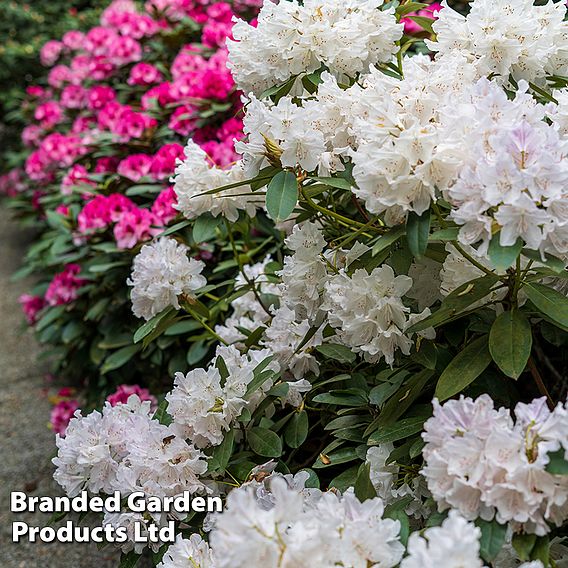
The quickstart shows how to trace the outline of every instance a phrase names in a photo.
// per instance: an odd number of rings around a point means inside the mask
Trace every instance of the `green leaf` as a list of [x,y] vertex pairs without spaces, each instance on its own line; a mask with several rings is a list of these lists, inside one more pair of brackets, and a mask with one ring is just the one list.
[[481,529],[480,548],[480,552],[481,556],[486,562],[490,562],[495,559],[505,543],[507,532],[507,525],[501,525],[496,520],[490,521],[485,521],[478,519],[475,524]]
[[282,453],[282,442],[279,436],[274,432],[265,428],[257,427],[253,427],[247,433],[247,440],[252,450],[257,454],[264,457],[278,458]]
[[371,435],[368,440],[368,445],[377,445],[384,444],[404,439],[417,433],[422,431],[426,417],[422,416],[420,417],[406,418],[399,421],[392,425],[380,428]]
[[359,468],[354,488],[355,494],[360,501],[364,501],[376,497],[377,493],[370,479],[370,463],[364,463]]
[[435,395],[441,402],[459,393],[472,383],[487,367],[491,361],[491,356],[488,345],[488,336],[486,335],[475,340],[465,347],[450,363],[443,372],[439,379],[436,388]]
[[329,461],[329,463],[324,463],[321,459],[321,455],[312,467],[315,469],[330,467],[338,465],[352,461],[356,459],[359,459],[356,450],[356,448],[352,447],[342,448],[326,456],[326,462]]
[[294,413],[284,432],[284,438],[288,446],[292,448],[297,448],[301,446],[307,438],[309,423],[308,416],[305,410]]
[[429,240],[432,241],[444,241],[442,242],[458,240],[457,239],[459,232],[459,227],[449,227],[451,228],[441,229],[431,234]]
[[323,355],[329,358],[337,361],[341,363],[353,363],[356,358],[356,354],[351,351],[348,347],[338,344],[334,344],[330,343],[317,346],[316,350]]
[[214,449],[212,456],[208,463],[208,472],[224,472],[226,469],[232,454],[235,434],[233,429],[230,429],[224,436],[222,443]]
[[167,411],[168,407],[168,400],[163,400],[158,407],[156,411],[153,416],[153,419],[157,420],[160,423],[167,426],[171,424],[173,420]]
[[131,345],[122,348],[108,356],[101,368],[101,374],[105,374],[111,371],[119,368],[126,364],[135,354],[141,350],[141,345]]
[[294,173],[289,171],[281,171],[272,179],[268,185],[266,195],[266,207],[269,214],[272,219],[277,222],[283,221],[289,217],[295,208],[298,198],[298,185],[296,177]]
[[550,543],[549,536],[542,536],[538,537],[531,553],[530,560],[538,560],[542,563],[545,568],[549,566],[550,562]]
[[334,188],[346,190],[350,191],[352,187],[350,182],[344,178],[336,177],[316,177],[310,178],[321,183]]
[[430,229],[431,217],[430,210],[427,210],[420,216],[413,212],[409,212],[406,225],[406,232],[408,244],[411,252],[414,257],[419,259],[423,256],[427,248]]
[[568,327],[568,298],[555,290],[541,284],[535,283],[525,284],[523,289],[529,299],[540,312],[545,315],[553,322],[558,324],[563,327]]
[[565,271],[566,267],[566,263],[563,261],[545,252],[545,260],[543,261],[542,257],[540,252],[538,251],[527,249],[523,249],[522,254],[528,258],[535,261],[540,264],[543,264],[555,272],[561,274]]
[[512,544],[520,560],[524,562],[529,561],[533,550],[537,540],[537,536],[534,534],[520,534],[518,533],[513,535]]
[[137,330],[134,335],[133,339],[134,343],[138,343],[148,335],[154,331],[160,323],[166,319],[175,310],[170,306],[149,320],[139,328]]
[[514,379],[518,378],[524,370],[530,356],[532,345],[532,335],[531,326],[525,315],[517,310],[513,310],[499,315],[492,325],[489,337],[489,348],[492,358],[504,374]]
[[119,568],[134,568],[138,562],[142,555],[136,554],[133,550],[127,554],[122,554],[120,560]]
[[50,307],[41,318],[37,323],[35,327],[36,331],[41,331],[57,320],[59,318],[65,313],[66,305],[59,305],[61,306]]
[[407,18],[413,21],[423,28],[426,31],[430,33],[434,33],[432,26],[434,19],[428,17],[422,16],[407,16]]
[[564,458],[565,453],[563,449],[553,452],[548,453],[549,462],[545,468],[547,472],[552,474],[559,475],[568,475],[568,461]]
[[384,513],[384,517],[394,520],[398,520],[400,524],[400,530],[399,534],[401,543],[405,546],[407,545],[408,539],[410,532],[410,527],[408,515],[406,514],[404,510],[398,509],[394,509]]
[[197,218],[194,224],[192,234],[194,241],[197,243],[207,242],[215,237],[217,227],[222,223],[222,217],[213,217],[210,213],[206,213]]
[[513,265],[520,254],[523,247],[523,241],[519,238],[513,246],[502,246],[500,243],[500,232],[494,235],[493,235],[488,248],[488,256],[494,268],[499,272],[503,272]]

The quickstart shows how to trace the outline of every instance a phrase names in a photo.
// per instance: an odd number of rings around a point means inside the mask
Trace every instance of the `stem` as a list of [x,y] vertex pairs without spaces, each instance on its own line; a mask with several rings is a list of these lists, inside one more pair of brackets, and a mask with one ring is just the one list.
[[227,220],[225,220],[225,225],[227,229],[229,237],[235,260],[236,260],[239,267],[239,270],[245,280],[250,287],[256,299],[260,305],[263,310],[268,316],[272,317],[272,315],[261,299],[254,282],[247,275],[244,270],[244,268],[240,261],[239,255],[237,251],[236,246],[230,226]]
[[498,278],[501,282],[505,283],[507,282],[507,278],[498,275],[480,263],[465,251],[457,241],[452,241],[453,246],[472,264],[487,275],[493,276]]
[[554,402],[547,389],[532,356],[530,356],[528,362],[529,369],[537,387],[539,391],[542,395],[546,397],[548,406],[550,410],[554,410]]
[[216,333],[205,321],[201,319],[195,311],[188,307],[184,307],[193,317],[197,321],[198,321],[203,328],[207,331],[218,341],[224,345],[227,346],[230,344],[227,342]]

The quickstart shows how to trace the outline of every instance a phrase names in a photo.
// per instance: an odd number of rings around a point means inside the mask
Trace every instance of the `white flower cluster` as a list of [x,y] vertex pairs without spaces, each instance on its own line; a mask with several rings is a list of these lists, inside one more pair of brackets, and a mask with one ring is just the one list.
[[507,81],[510,75],[516,80],[523,79],[530,81],[540,80],[551,74],[566,75],[568,50],[568,25],[564,20],[566,13],[565,3],[550,1],[543,5],[535,6],[534,0],[476,0],[471,3],[471,10],[466,17],[451,9],[446,0],[442,2],[443,8],[438,14],[438,19],[433,25],[437,41],[427,41],[427,45],[443,59],[449,55],[460,54],[466,58],[468,66],[477,71],[478,76],[498,75],[503,82]]
[[273,260],[269,255],[263,261],[252,265],[243,266],[242,272],[238,274],[235,280],[234,289],[236,293],[250,285],[254,286],[256,293],[252,290],[240,295],[231,302],[232,313],[225,321],[223,325],[215,326],[215,331],[225,342],[238,345],[246,340],[246,336],[242,330],[251,332],[262,326],[266,326],[271,317],[267,305],[263,306],[259,300],[273,296],[279,296],[279,287],[277,283],[271,281],[265,273],[267,265]]
[[[229,430],[232,424],[241,414],[244,408],[254,409],[275,382],[269,376],[256,391],[247,397],[247,388],[255,377],[255,370],[272,355],[268,350],[249,351],[248,355],[242,355],[235,346],[219,346],[215,358],[207,369],[195,369],[186,374],[176,372],[173,390],[166,395],[168,410],[174,421],[173,427],[178,435],[189,439],[199,447],[203,448],[212,445],[218,445],[223,441],[224,433]],[[274,373],[278,373],[279,365],[272,360],[264,370]]]
[[244,131],[247,137],[245,141],[240,141],[235,144],[236,150],[243,155],[246,175],[252,177],[256,175],[261,168],[269,164],[268,157],[273,160],[279,160],[283,167],[294,168],[298,166],[307,172],[316,171],[321,175],[327,175],[331,172],[342,171],[344,166],[341,160],[347,157],[352,139],[348,131],[355,88],[345,90],[339,87],[335,78],[326,72],[321,75],[321,83],[318,88],[317,96],[295,101],[287,97],[282,97],[276,105],[269,100],[261,101],[251,94],[249,98],[244,119]]
[[403,26],[397,23],[393,9],[381,11],[382,0],[306,0],[302,3],[295,1],[277,3],[270,1],[265,2],[258,16],[258,25],[254,27],[243,21],[238,21],[233,28],[234,41],[228,39],[229,65],[238,87],[246,93],[252,92],[259,93],[296,75],[314,72],[324,65],[334,74],[339,77],[367,71],[369,67],[379,62],[388,62],[397,50],[396,42],[402,37]]
[[207,542],[203,540],[201,536],[197,534],[192,534],[187,540],[180,535],[178,535],[175,543],[168,548],[157,568],[217,568],[213,557],[213,553]]
[[205,213],[210,213],[215,217],[221,215],[234,223],[238,218],[239,210],[245,211],[249,216],[254,217],[257,207],[263,204],[254,195],[249,185],[245,184],[219,193],[206,193],[211,190],[227,185],[239,183],[246,179],[242,163],[238,162],[228,169],[224,170],[212,164],[204,151],[193,141],[189,140],[184,150],[185,160],[179,161],[172,180],[177,198],[176,208],[188,219],[194,219]]
[[[431,310],[425,309],[421,314],[410,314],[410,309],[404,305],[402,298],[412,287],[412,278],[402,275],[396,276],[392,268],[386,264],[369,273],[364,269],[358,269],[350,276],[343,268],[326,283],[324,306],[331,326],[337,329],[339,340],[357,353],[361,353],[368,362],[377,362],[383,357],[388,364],[393,364],[395,351],[400,350],[403,354],[408,355],[413,344],[412,335],[407,333],[407,329],[415,323],[429,316]],[[436,336],[433,329],[429,329],[421,334],[431,339]]]
[[547,473],[546,467],[550,460],[549,453],[563,448],[568,453],[568,407],[560,404],[551,412],[547,407],[545,398],[537,399],[529,404],[519,403],[515,409],[516,423],[506,408],[495,410],[490,396],[483,395],[474,401],[464,397],[446,402],[443,406],[434,399],[434,416],[426,422],[423,437],[426,443],[423,453],[426,464],[422,472],[440,509],[455,508],[468,520],[496,518],[499,523],[512,522],[514,527],[521,528],[526,532],[544,535],[550,530],[549,524],[561,525],[568,517],[568,477]]
[[461,227],[459,238],[464,244],[473,244],[482,241],[479,252],[484,255],[492,237],[498,229],[501,246],[513,246],[520,237],[530,249],[551,253],[562,258],[568,253],[568,212],[566,207],[568,174],[568,140],[560,138],[558,129],[544,121],[548,107],[538,104],[525,91],[528,85],[521,83],[515,99],[511,100],[497,84],[482,79],[463,103],[455,106],[455,112],[449,111],[454,127],[447,135],[449,141],[460,139],[459,145],[468,151],[457,181],[446,193],[453,207],[452,216]]
[[443,62],[431,61],[429,57],[419,55],[405,60],[403,80],[395,79],[375,70],[363,79],[353,110],[352,129],[356,142],[352,156],[354,165],[353,174],[356,183],[355,194],[364,201],[368,211],[375,214],[387,212],[392,223],[400,222],[408,210],[421,214],[428,209],[432,200],[454,180],[462,157],[454,144],[447,142],[443,127],[446,119],[446,106],[455,104],[465,87],[473,82],[474,76],[463,57],[449,57]]
[[217,517],[211,541],[217,568],[236,568],[252,566],[266,566],[270,568],[280,566],[338,566],[353,567],[368,566],[386,568],[395,567],[400,561],[405,550],[399,539],[400,522],[382,518],[383,504],[379,497],[361,503],[350,491],[342,496],[332,493],[322,493],[316,490],[306,492],[290,486],[286,480],[279,476],[270,476],[271,500],[258,500],[255,486],[244,486],[228,494],[226,510]]
[[423,534],[413,533],[409,537],[407,550],[408,554],[401,563],[400,568],[483,568],[483,563],[480,558],[480,547],[479,540],[481,536],[480,529],[460,516],[457,511],[452,510],[441,526],[426,529]]
[[178,297],[183,295],[194,299],[194,292],[207,284],[206,278],[200,274],[205,266],[203,262],[188,258],[188,247],[171,238],[163,237],[150,244],[143,247],[134,259],[131,277],[126,283],[133,288],[131,293],[132,309],[135,316],[148,320],[169,306],[180,309]]
[[150,401],[141,402],[137,395],[131,395],[127,404],[119,404],[113,407],[107,402],[102,412],[95,411],[83,417],[78,410],[70,422],[64,438],[57,436],[58,456],[52,460],[57,469],[53,477],[70,496],[75,496],[85,489],[95,494],[102,492],[108,494],[119,490],[124,496],[138,490],[157,497],[178,495],[184,491],[204,491],[204,485],[198,478],[205,473],[207,466],[205,456],[192,445],[175,436],[171,427],[163,425],[150,417]]

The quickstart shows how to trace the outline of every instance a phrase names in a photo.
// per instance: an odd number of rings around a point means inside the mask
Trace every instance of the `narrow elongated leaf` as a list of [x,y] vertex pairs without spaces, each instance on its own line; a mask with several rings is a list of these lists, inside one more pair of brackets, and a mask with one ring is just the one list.
[[282,453],[282,442],[279,436],[274,432],[265,428],[255,427],[249,430],[247,434],[247,440],[252,450],[257,454],[263,457],[279,457]]
[[351,351],[348,347],[342,345],[330,343],[331,344],[324,344],[316,347],[316,350],[328,358],[333,359],[341,363],[350,363],[354,362],[356,358],[356,354]]
[[505,543],[507,531],[507,525],[501,525],[496,520],[490,521],[484,521],[479,518],[476,522],[477,526],[481,529],[480,548],[480,555],[485,561],[490,562],[495,559]]
[[443,372],[438,381],[436,388],[435,395],[441,402],[459,393],[473,382],[487,367],[491,361],[491,356],[488,345],[488,335],[476,339],[459,353],[450,363]]
[[499,315],[491,327],[489,339],[489,349],[493,359],[505,375],[515,379],[519,377],[526,367],[532,349],[532,335],[530,323],[521,311],[513,310]]
[[360,501],[364,501],[376,497],[376,491],[370,479],[370,463],[365,463],[360,466],[354,488],[355,494]]
[[135,344],[136,343],[140,342],[142,339],[154,331],[158,325],[172,313],[173,309],[172,307],[169,307],[164,310],[149,320],[144,324],[135,332],[133,340]]
[[409,213],[406,225],[407,239],[410,250],[414,257],[421,258],[424,254],[427,248],[431,221],[430,210],[428,210],[420,216],[413,212]]
[[559,324],[564,327],[568,327],[568,298],[555,290],[541,284],[535,283],[525,284],[523,288],[529,299],[541,313],[554,322]]
[[500,232],[492,236],[489,246],[488,251],[489,258],[494,268],[499,272],[503,272],[513,265],[520,254],[523,247],[523,241],[519,238],[513,246],[502,246],[500,243]]
[[101,368],[101,374],[106,374],[106,373],[119,368],[126,364],[142,347],[139,345],[131,345],[124,347],[113,353],[107,358]]
[[211,458],[208,463],[208,472],[217,471],[224,472],[228,464],[233,451],[234,437],[234,430],[230,429],[225,435],[222,443],[216,447]]
[[296,205],[298,198],[298,186],[296,177],[294,173],[287,171],[282,171],[275,176],[268,185],[266,196],[266,207],[269,214],[273,220],[278,222],[287,219],[293,211]]
[[420,417],[406,418],[401,420],[390,426],[380,428],[371,435],[368,440],[368,445],[375,445],[384,444],[404,439],[421,431],[423,427],[426,417],[422,416]]

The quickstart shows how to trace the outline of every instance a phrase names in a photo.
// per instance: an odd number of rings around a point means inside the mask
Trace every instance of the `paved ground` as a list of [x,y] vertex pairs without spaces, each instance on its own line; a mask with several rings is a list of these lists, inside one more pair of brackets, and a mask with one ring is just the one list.
[[26,290],[26,282],[10,283],[10,276],[20,265],[22,255],[29,235],[22,234],[17,225],[9,220],[9,215],[0,202],[0,455],[0,567],[9,568],[117,568],[116,553],[111,549],[99,551],[95,545],[51,543],[47,544],[15,544],[11,542],[12,520],[21,520],[37,526],[45,526],[50,515],[38,513],[12,515],[9,510],[9,494],[15,490],[25,491],[30,495],[54,495],[61,494],[51,477],[52,467],[50,461],[55,449],[52,433],[47,429],[50,405],[43,391],[45,370],[34,360],[39,350],[31,334],[22,330],[22,315],[17,300],[18,296]]

